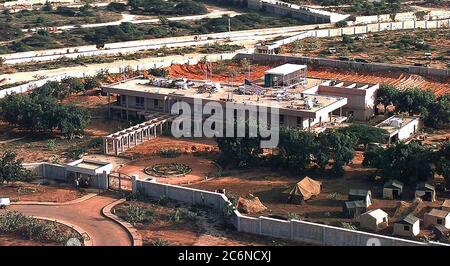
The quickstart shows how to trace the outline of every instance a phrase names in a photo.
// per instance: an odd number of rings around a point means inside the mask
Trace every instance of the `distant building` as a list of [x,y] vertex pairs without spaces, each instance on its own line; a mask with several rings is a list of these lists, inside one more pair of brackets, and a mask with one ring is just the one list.
[[388,144],[394,143],[411,138],[418,130],[422,128],[423,124],[419,117],[402,117],[394,115],[375,126],[376,127],[384,129],[388,132],[389,135]]
[[306,65],[289,64],[285,64],[269,70],[265,72],[264,81],[264,87],[272,87],[276,88],[280,87],[287,88],[306,83],[307,67]]
[[384,229],[388,227],[388,214],[382,210],[380,209],[375,209],[362,214],[360,217],[360,226],[361,228],[368,229],[372,231],[378,231]]
[[446,229],[450,229],[450,212],[448,211],[440,210],[436,209],[432,209],[430,212],[425,214],[424,217],[424,226],[427,228],[431,226],[432,225],[439,225],[445,227]]
[[424,201],[429,201],[434,202],[435,200],[436,195],[435,194],[435,188],[433,185],[425,183],[420,183],[416,185],[415,197],[418,198],[422,199]]
[[400,198],[401,194],[403,190],[403,183],[397,180],[390,180],[386,182],[383,187],[383,198],[386,199],[396,199]]
[[415,216],[411,214],[402,218],[394,223],[393,230],[394,235],[403,236],[415,236],[419,234],[420,232],[420,222],[419,218],[415,217]]
[[348,194],[348,200],[351,201],[362,201],[365,203],[366,207],[370,207],[368,206],[372,205],[372,197],[371,192],[370,190],[358,189],[350,189],[350,190]]
[[359,201],[345,201],[343,207],[343,211],[345,216],[352,219],[358,217],[363,213],[367,212],[367,207],[365,202],[361,200],[357,200]]
[[360,83],[334,80],[328,80],[316,87],[304,91],[304,93],[312,93],[320,95],[338,96],[347,98],[347,104],[343,108],[344,115],[345,115],[356,120],[364,121],[368,120],[374,116],[375,112],[376,98],[376,94],[379,88],[379,84]]

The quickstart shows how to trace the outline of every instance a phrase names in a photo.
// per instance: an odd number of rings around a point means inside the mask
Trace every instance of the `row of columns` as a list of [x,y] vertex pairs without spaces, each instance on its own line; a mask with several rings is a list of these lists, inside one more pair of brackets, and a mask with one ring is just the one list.
[[[164,120],[154,124],[138,129],[130,130],[130,132],[117,137],[104,137],[103,140],[104,154],[113,154],[117,156],[121,153],[146,141],[156,137],[158,133],[158,126],[159,128],[159,134],[162,134],[164,124],[168,121]],[[112,144],[112,149],[110,149],[110,144]]]

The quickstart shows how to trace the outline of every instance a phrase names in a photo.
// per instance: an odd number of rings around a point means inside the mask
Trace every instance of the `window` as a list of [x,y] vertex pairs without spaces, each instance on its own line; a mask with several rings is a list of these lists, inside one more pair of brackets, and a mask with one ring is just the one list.
[[154,99],[154,105],[156,108],[159,104],[159,103],[158,99]]
[[437,220],[437,224],[442,225],[443,225],[443,219],[438,218]]
[[279,123],[282,124],[284,124],[285,120],[284,115],[280,115],[279,119]]
[[142,97],[136,97],[136,107],[143,107],[144,105],[144,98]]
[[406,225],[405,227],[404,225],[404,231],[410,231],[410,226]]
[[297,117],[297,126],[301,128],[303,127],[303,118],[301,117]]
[[121,95],[121,105],[126,105],[127,96],[125,95]]

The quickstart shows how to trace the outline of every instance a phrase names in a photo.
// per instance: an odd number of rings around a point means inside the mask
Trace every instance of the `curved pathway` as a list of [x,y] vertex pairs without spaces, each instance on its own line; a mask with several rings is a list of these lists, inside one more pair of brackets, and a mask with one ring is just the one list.
[[69,205],[48,206],[38,205],[12,205],[7,209],[18,211],[26,215],[39,216],[44,216],[49,218],[67,221],[83,229],[90,236],[94,246],[132,246],[132,240],[129,234],[123,227],[112,220],[103,216],[101,210],[106,206],[118,200],[117,199],[106,194],[93,197],[82,202]]

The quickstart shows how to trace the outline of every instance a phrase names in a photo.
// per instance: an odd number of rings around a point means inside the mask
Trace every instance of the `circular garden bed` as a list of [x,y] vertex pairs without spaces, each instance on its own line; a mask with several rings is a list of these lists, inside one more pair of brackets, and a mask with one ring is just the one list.
[[154,175],[166,177],[177,177],[184,176],[192,171],[192,168],[182,163],[158,163],[160,164],[155,164],[152,166],[146,167],[144,170],[145,173],[149,175]]

